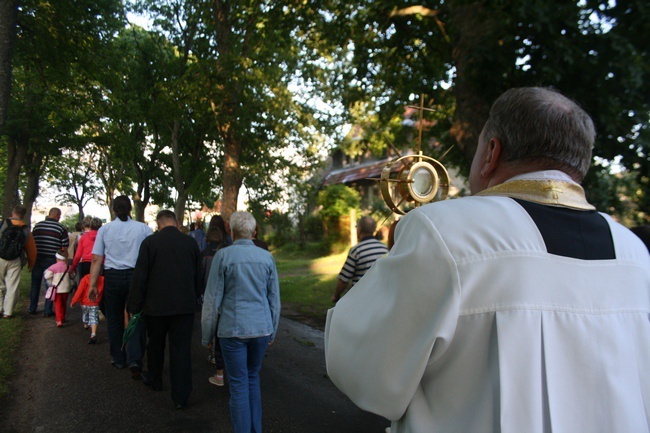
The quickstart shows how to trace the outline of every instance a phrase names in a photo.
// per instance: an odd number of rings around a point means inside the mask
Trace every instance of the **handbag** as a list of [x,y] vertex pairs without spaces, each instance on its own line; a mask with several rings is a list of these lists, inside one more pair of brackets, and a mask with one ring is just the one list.
[[49,300],[53,302],[56,298],[57,288],[67,273],[69,268],[68,266],[67,266],[65,271],[59,280],[57,284],[53,285],[50,285],[46,291],[45,295],[45,299]]

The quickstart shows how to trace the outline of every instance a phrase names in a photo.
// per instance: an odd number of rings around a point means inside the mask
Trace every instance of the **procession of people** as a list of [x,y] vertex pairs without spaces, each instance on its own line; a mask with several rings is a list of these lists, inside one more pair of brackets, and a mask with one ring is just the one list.
[[[646,230],[629,230],[587,202],[581,183],[591,163],[596,131],[591,117],[575,102],[554,90],[537,87],[509,89],[494,102],[478,142],[469,177],[471,196],[429,204],[412,210],[391,228],[389,247],[375,238],[376,221],[365,215],[356,224],[360,242],[350,250],[336,283],[325,329],[325,355],[328,374],[334,384],[362,409],[391,420],[390,433],[532,431],[647,432],[650,421],[650,376],[645,368],[650,361],[650,259]],[[263,432],[260,374],[266,350],[276,340],[280,318],[280,287],[274,257],[257,237],[258,223],[250,212],[234,211],[227,221],[216,215],[204,232],[201,224],[184,234],[173,211],[161,210],[156,217],[157,231],[131,218],[131,200],[121,195],[111,202],[117,218],[105,225],[95,218],[84,221],[74,254],[58,208],[52,208],[46,219],[29,231],[23,206],[16,206],[0,232],[11,230],[20,248],[5,257],[0,244],[2,315],[9,320],[15,313],[17,277],[25,263],[32,272],[28,314],[35,314],[41,301],[45,317],[56,316],[56,327],[65,328],[67,300],[79,280],[79,294],[72,299],[83,306],[83,326],[92,332],[89,343],[95,345],[101,336],[96,329],[103,311],[108,344],[107,365],[130,371],[131,377],[157,392],[163,389],[164,352],[168,351],[172,406],[182,410],[192,404],[192,334],[196,313],[201,315],[201,344],[209,350],[217,372],[206,380],[217,386],[229,386],[231,423],[235,433]]]

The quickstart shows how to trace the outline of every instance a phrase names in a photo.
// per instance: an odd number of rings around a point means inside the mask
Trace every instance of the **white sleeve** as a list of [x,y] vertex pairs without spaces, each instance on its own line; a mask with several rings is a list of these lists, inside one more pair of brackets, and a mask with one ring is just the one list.
[[54,273],[50,270],[48,269],[44,271],[43,278],[47,281],[50,286],[53,282]]
[[403,415],[417,390],[427,365],[443,354],[455,332],[459,305],[459,281],[456,265],[432,222],[420,212],[414,210],[401,220],[396,229],[396,243],[388,256],[380,259],[334,308],[328,311],[325,335],[325,351],[328,374],[336,386],[347,394],[360,408],[397,421]]

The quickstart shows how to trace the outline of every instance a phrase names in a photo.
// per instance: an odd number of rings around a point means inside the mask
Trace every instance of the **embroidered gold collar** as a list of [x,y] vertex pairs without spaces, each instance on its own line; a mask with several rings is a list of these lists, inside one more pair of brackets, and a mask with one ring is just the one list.
[[533,202],[546,205],[570,208],[580,210],[595,210],[594,206],[587,202],[583,188],[577,183],[554,180],[539,180],[521,179],[503,183],[479,192],[477,196],[504,196]]

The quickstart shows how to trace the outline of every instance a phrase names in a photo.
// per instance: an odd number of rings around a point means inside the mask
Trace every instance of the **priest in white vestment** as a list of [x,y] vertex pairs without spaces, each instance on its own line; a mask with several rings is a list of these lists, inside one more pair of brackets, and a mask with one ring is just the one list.
[[328,314],[325,338],[327,369],[332,381],[361,408],[392,420],[391,433],[484,432],[625,433],[650,431],[650,255],[636,235],[589,205],[579,184],[589,167],[596,132],[590,118],[577,104],[556,92],[541,88],[511,89],[496,100],[479,140],[470,175],[471,197],[434,203],[413,210],[399,221],[394,248],[372,268]]

